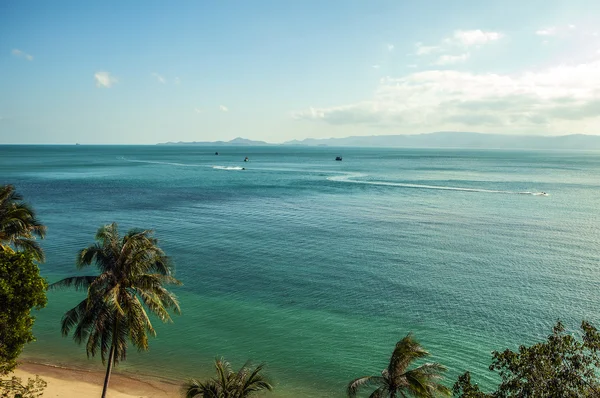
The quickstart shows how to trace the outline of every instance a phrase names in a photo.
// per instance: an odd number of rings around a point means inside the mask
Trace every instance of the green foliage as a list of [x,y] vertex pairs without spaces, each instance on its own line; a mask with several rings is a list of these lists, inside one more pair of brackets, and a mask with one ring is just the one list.
[[215,360],[215,366],[218,376],[203,382],[195,379],[193,379],[183,386],[182,393],[183,397],[188,398],[244,398],[265,390],[272,391],[273,387],[262,373],[264,367],[263,363],[253,368],[247,363],[242,366],[237,372],[233,371],[231,365],[222,358]]
[[413,362],[427,357],[431,354],[423,348],[409,333],[408,335],[398,342],[393,352],[387,369],[383,370],[380,376],[366,376],[358,378],[350,382],[347,388],[348,397],[355,397],[362,387],[371,387],[376,389],[371,393],[370,398],[379,398],[390,397],[390,398],[411,396],[416,397],[424,397],[449,396],[451,391],[440,383],[446,368],[438,363],[425,363],[412,369],[408,369]]
[[458,397],[467,398],[485,398],[490,397],[493,395],[486,394],[481,391],[476,383],[474,386],[471,382],[471,376],[469,372],[466,372],[458,378],[457,382],[453,385],[453,395]]
[[43,395],[43,389],[48,385],[45,381],[36,375],[35,379],[28,378],[27,384],[23,385],[21,379],[17,377],[13,377],[8,380],[0,380],[0,398],[35,398]]
[[23,199],[21,195],[17,193],[12,185],[0,186],[0,251],[12,251],[11,246],[17,249],[27,251],[32,253],[34,258],[39,261],[44,261],[44,254],[35,237],[44,238],[46,229],[37,219],[35,215],[35,211],[28,205],[22,202]]
[[25,344],[35,340],[31,330],[35,318],[30,314],[32,308],[40,309],[45,306],[47,283],[39,274],[39,269],[34,261],[32,253],[19,253],[4,251],[0,251],[0,309],[0,367],[0,375],[4,375],[15,368],[17,358],[20,354]]
[[488,369],[498,372],[501,378],[501,382],[496,391],[487,395],[480,392],[476,386],[471,385],[469,374],[462,375],[454,387],[455,396],[467,398],[494,397],[502,398],[517,397],[567,398],[586,397],[600,397],[600,384],[596,374],[600,366],[600,334],[596,328],[586,321],[581,322],[582,336],[580,340],[573,335],[566,333],[564,325],[559,321],[553,329],[553,333],[549,336],[545,342],[535,344],[529,347],[520,346],[517,353],[508,349],[502,352],[493,351],[492,356],[492,363]]
[[148,335],[156,335],[147,311],[151,312],[164,322],[170,322],[171,318],[168,309],[180,314],[179,304],[175,296],[163,286],[167,284],[181,284],[172,274],[172,269],[168,258],[158,246],[158,242],[149,230],[132,230],[121,238],[116,223],[100,227],[96,235],[96,243],[80,251],[76,264],[79,269],[95,264],[99,271],[99,275],[69,277],[51,285],[52,288],[67,287],[86,290],[88,295],[77,306],[66,312],[62,319],[62,335],[67,336],[72,330],[74,340],[79,344],[85,344],[88,357],[100,353],[103,363],[108,362],[106,385],[113,364],[126,359],[128,340],[140,351],[148,350]]

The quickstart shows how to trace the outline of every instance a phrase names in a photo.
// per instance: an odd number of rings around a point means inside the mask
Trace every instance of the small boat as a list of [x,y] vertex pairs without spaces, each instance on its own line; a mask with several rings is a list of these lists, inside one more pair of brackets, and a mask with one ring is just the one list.
[[215,155],[219,155],[219,152],[215,152]]
[[334,159],[337,161],[342,161],[342,157],[340,156],[338,156]]
[[245,157],[244,162],[248,162],[249,160],[249,158],[247,157]]

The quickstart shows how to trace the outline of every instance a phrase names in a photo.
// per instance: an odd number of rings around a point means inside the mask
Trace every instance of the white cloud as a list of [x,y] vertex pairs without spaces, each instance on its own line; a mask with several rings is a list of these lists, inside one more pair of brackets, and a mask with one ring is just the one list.
[[535,31],[536,35],[545,36],[551,36],[556,34],[557,32],[557,28],[555,27],[548,27],[550,28],[546,28]]
[[387,46],[387,50],[390,52],[392,52],[394,50],[395,46],[392,44],[388,44]]
[[377,69],[381,68],[380,67],[380,65],[372,65],[372,68]]
[[564,26],[552,26],[543,28],[536,31],[535,34],[541,36],[568,36],[572,34],[576,29],[576,25],[571,24]]
[[155,72],[151,74],[156,78],[159,83],[164,84],[166,83],[166,79],[161,75]]
[[194,111],[197,113],[201,113],[203,112],[202,109],[198,108],[194,108]]
[[118,80],[108,72],[99,71],[101,72],[96,72],[94,75],[94,79],[96,83],[96,86],[102,88],[110,88],[110,87],[118,82]]
[[543,70],[527,72],[515,75],[484,73],[479,74],[445,70],[433,70],[413,73],[399,78],[384,78],[371,98],[357,103],[320,108],[311,107],[307,110],[291,114],[296,119],[311,120],[340,125],[358,125],[363,124],[388,129],[395,132],[419,132],[468,129],[473,130],[480,128],[490,132],[512,132],[529,133],[577,131],[595,133],[600,132],[600,59],[591,62],[575,65],[561,65]]
[[222,105],[220,105],[219,108],[220,111],[224,112],[228,112],[229,110],[226,106]]
[[418,56],[430,56],[434,54],[441,54],[433,64],[436,65],[445,65],[454,64],[466,61],[470,56],[466,51],[479,48],[483,45],[492,42],[497,41],[504,37],[504,33],[489,31],[478,30],[457,30],[449,37],[445,38],[437,45],[425,45],[420,42],[415,43],[416,50],[415,53]]
[[437,65],[451,65],[465,62],[470,56],[469,52],[464,54],[458,55],[443,55],[438,58],[434,64]]
[[414,45],[417,47],[416,54],[419,55],[428,55],[432,53],[438,52],[442,49],[438,46],[425,46],[421,43],[419,42]]
[[175,77],[174,82],[175,85],[179,85],[181,82],[180,78],[179,77]]
[[22,51],[18,49],[14,49],[11,51],[13,55],[20,58],[24,58],[29,61],[32,61],[34,57],[33,56]]
[[467,47],[485,44],[486,43],[499,40],[505,36],[502,33],[489,31],[484,31],[477,29],[479,30],[461,30],[455,31],[451,39],[445,39],[450,43],[455,43],[460,44]]

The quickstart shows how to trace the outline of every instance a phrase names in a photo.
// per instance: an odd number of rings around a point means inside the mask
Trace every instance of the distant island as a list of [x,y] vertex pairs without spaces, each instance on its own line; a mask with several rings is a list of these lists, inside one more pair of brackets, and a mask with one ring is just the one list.
[[323,146],[348,147],[394,147],[417,148],[451,148],[496,149],[559,149],[600,150],[600,136],[579,134],[556,136],[510,135],[464,132],[435,132],[433,133],[406,135],[390,135],[356,136],[341,138],[316,139],[308,138],[300,141],[296,140],[288,141],[281,144],[276,144],[246,139],[239,137],[229,141],[201,142],[172,142],[157,144],[164,145],[234,146]]
[[278,145],[276,144],[272,144],[262,141],[256,141],[243,138],[239,137],[228,141],[223,141],[205,142],[201,141],[197,142],[174,142],[160,143],[156,145],[187,145],[210,146],[265,146]]

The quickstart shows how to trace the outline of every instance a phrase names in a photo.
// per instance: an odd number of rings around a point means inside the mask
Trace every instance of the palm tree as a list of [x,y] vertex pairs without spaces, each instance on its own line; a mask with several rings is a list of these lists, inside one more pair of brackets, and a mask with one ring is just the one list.
[[17,249],[21,249],[31,252],[36,260],[40,261],[44,261],[45,257],[43,251],[35,239],[35,235],[43,239],[47,228],[36,219],[35,212],[30,206],[22,202],[23,197],[15,191],[14,186],[10,185],[0,186],[0,250],[10,250],[11,245]]
[[126,359],[127,339],[140,351],[148,350],[148,334],[155,336],[155,331],[147,314],[147,310],[154,314],[163,322],[170,322],[169,308],[179,315],[180,309],[177,298],[162,285],[167,284],[182,284],[173,277],[169,259],[157,245],[157,241],[150,230],[132,230],[120,239],[117,223],[100,227],[96,235],[96,243],[80,251],[76,261],[77,268],[81,269],[94,263],[100,271],[100,275],[69,277],[53,284],[52,288],[73,286],[77,289],[87,289],[87,297],[63,316],[61,328],[63,336],[67,336],[74,327],[73,338],[78,344],[85,343],[88,357],[94,357],[99,351],[104,365],[108,361],[102,396],[105,397],[111,372],[114,365]]
[[368,376],[357,378],[348,384],[347,393],[349,397],[356,397],[358,390],[364,386],[372,386],[376,388],[368,398],[382,398],[387,397],[391,398],[412,396],[417,397],[423,397],[450,396],[450,390],[438,382],[442,377],[447,368],[437,363],[425,363],[408,371],[409,365],[414,361],[431,355],[412,337],[412,333],[408,335],[398,342],[393,352],[387,369],[383,370],[381,376]]
[[182,390],[184,398],[243,398],[251,396],[253,393],[265,390],[272,391],[273,387],[261,372],[264,367],[263,363],[252,369],[247,362],[236,372],[233,371],[231,365],[223,358],[215,360],[215,366],[218,376],[203,382],[193,379],[184,385]]

